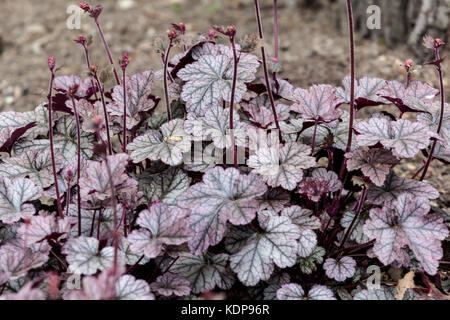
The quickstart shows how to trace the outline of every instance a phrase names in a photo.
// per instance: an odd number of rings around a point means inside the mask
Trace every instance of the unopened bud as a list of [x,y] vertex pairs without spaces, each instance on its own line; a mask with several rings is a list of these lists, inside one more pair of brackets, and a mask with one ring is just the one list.
[[89,12],[91,9],[90,5],[85,2],[81,2],[79,5],[80,8],[86,12]]
[[434,44],[436,48],[440,48],[441,47],[445,44],[441,39],[437,38],[436,40],[435,38],[435,42]]
[[236,28],[233,26],[228,26],[227,29],[227,35],[232,36],[234,36],[236,33]]
[[127,52],[124,52],[122,58],[119,62],[122,68],[122,69],[126,69],[127,65],[128,67],[129,61],[129,56]]
[[169,30],[168,32],[168,36],[170,40],[174,40],[177,36],[177,32],[176,31],[172,29],[173,30]]
[[211,29],[208,34],[210,42],[211,41],[214,39],[215,35],[215,31],[212,29]]
[[76,41],[74,42],[78,43],[82,45],[85,45],[86,43],[86,39],[83,35],[79,35],[77,39],[73,41]]
[[53,71],[55,67],[56,63],[55,57],[54,56],[50,56],[48,59],[48,65],[50,70]]
[[95,65],[91,65],[90,70],[92,73],[93,74],[95,75],[97,73],[98,69],[99,68]]

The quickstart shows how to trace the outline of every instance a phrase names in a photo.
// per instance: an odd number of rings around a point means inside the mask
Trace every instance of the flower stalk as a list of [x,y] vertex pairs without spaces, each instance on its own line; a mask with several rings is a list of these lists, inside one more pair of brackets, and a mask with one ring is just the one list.
[[269,77],[267,62],[265,49],[264,44],[264,36],[261,17],[259,1],[258,0],[254,0],[254,4],[257,22],[258,28],[259,37],[261,42],[261,50],[264,73],[265,82],[273,114],[275,124],[279,134],[279,138],[280,142],[283,142],[282,134],[279,123],[279,120],[275,106],[275,103]]
[[[77,89],[73,88],[69,94],[71,100],[75,118],[76,122],[77,136],[77,203],[78,225],[78,232],[81,236],[81,189],[80,185],[81,171],[81,130],[80,119],[73,93]],[[70,190],[70,184],[68,188]]]
[[[443,124],[444,115],[445,107],[445,96],[443,79],[442,60],[440,56],[440,50],[444,44],[439,38],[434,41],[435,61],[433,64],[435,64],[439,76],[440,90],[440,101],[441,105],[440,110],[440,116],[437,131],[437,135],[439,136],[441,132]],[[438,141],[436,138],[433,143],[426,163],[425,164],[420,181],[424,180],[433,159],[434,154]]]
[[63,218],[63,213],[60,193],[57,176],[55,156],[54,149],[54,143],[53,120],[53,100],[52,96],[53,88],[55,77],[55,70],[56,62],[54,56],[50,56],[48,59],[48,64],[51,74],[51,78],[49,87],[48,100],[48,110],[49,132],[50,148],[52,165],[52,169],[54,180],[57,203],[58,212],[61,218]]
[[126,77],[126,69],[129,63],[129,57],[127,52],[125,52],[122,58],[119,62],[122,69],[123,81],[122,80],[123,90],[123,115],[124,113],[123,120],[123,152],[127,153],[127,98]]
[[174,41],[178,35],[176,31],[174,30],[169,30],[168,33],[169,43],[164,56],[164,92],[166,105],[166,109],[169,123],[172,119],[172,116],[170,103],[170,99],[168,89],[168,66],[170,57],[170,53],[173,46]]

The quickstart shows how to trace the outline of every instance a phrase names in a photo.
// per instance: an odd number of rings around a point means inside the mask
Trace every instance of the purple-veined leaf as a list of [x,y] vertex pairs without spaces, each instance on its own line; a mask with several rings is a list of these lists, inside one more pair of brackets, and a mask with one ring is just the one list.
[[[66,283],[66,287],[62,294],[65,300],[116,300],[118,295],[116,285],[118,282],[120,273],[123,271],[119,270],[115,272],[111,268],[102,272],[97,276],[87,276],[82,279],[82,289],[74,289],[70,287]],[[71,285],[77,285],[76,283]]]
[[[16,112],[12,111],[0,113],[0,132],[6,129],[10,130],[11,132],[28,126],[33,123],[36,125],[29,129],[23,134],[22,138],[27,138],[32,139],[39,135],[45,135],[48,131],[48,111],[44,104],[41,104],[35,108],[35,110],[27,112]],[[56,119],[58,114],[55,114]]]
[[115,285],[116,293],[116,300],[128,300],[126,301],[134,300],[153,300],[155,299],[154,295],[150,292],[150,288],[146,281],[142,280],[136,280],[133,276],[129,275],[122,275]]
[[10,224],[18,221],[23,218],[31,217],[36,211],[33,205],[28,203],[27,202],[39,199],[42,193],[42,188],[36,185],[29,179],[23,178],[11,179],[4,177],[0,179],[0,219],[3,223]]
[[399,177],[393,173],[390,173],[386,179],[385,183],[382,187],[378,187],[374,185],[370,185],[367,199],[370,202],[377,205],[386,204],[391,202],[397,199],[401,194],[406,193],[415,196],[420,197],[420,196],[429,198],[430,199],[437,199],[439,196],[439,192],[435,188],[430,185],[426,183],[415,180],[404,178]]
[[328,171],[324,168],[317,168],[312,172],[312,176],[307,178],[300,184],[300,188],[299,193],[307,196],[310,200],[314,202],[318,202],[324,196],[331,192],[336,192],[342,188],[342,184],[337,175],[337,174],[331,171]]
[[439,215],[433,214],[428,214],[430,207],[428,199],[420,196],[413,197],[407,194],[402,194],[393,202],[385,206],[381,209],[375,208],[370,211],[370,217],[364,227],[365,234],[371,239],[375,239],[374,253],[382,263],[386,265],[390,264],[400,259],[404,255],[403,250],[403,246],[408,246],[412,251],[426,272],[432,275],[436,274],[439,262],[443,255],[441,243],[448,235],[448,229],[443,222],[443,218]]
[[[365,107],[382,105],[390,103],[384,98],[380,96],[387,85],[387,83],[384,79],[364,77],[358,81],[355,79],[355,101],[357,109],[361,109]],[[341,99],[345,101],[345,103],[350,104],[350,97],[351,77],[345,77],[343,81],[343,88],[338,88],[336,91],[336,96]]]
[[182,253],[169,271],[183,277],[190,281],[191,291],[195,294],[210,291],[217,287],[224,290],[230,289],[235,281],[234,277],[228,266],[229,254],[222,254],[214,255],[209,253],[197,256],[187,253]]
[[277,213],[281,211],[290,201],[290,193],[282,188],[278,188],[274,189],[269,189],[263,196],[259,198],[259,211],[268,210],[273,211]]
[[408,120],[402,119],[395,121],[390,121],[388,118],[376,117],[368,120],[358,122],[355,126],[355,130],[359,133],[356,137],[357,143],[361,146],[373,146],[380,143],[385,147],[392,150],[394,156],[401,158],[411,158],[418,154],[420,150],[427,148],[430,144],[432,138],[437,137],[437,135],[429,129],[429,127],[419,122],[411,122]]
[[[275,121],[273,112],[271,108],[270,102],[267,94],[263,94],[253,99],[249,102],[241,102],[240,106],[241,106],[243,111],[247,114],[251,122],[256,124],[262,128],[274,128]],[[286,105],[278,102],[275,106],[277,112],[278,120],[281,121],[289,119],[290,106]]]
[[[293,85],[288,82],[287,80],[281,79],[276,79],[278,86],[273,79],[269,79],[270,81],[270,85],[274,94],[284,99],[292,101],[294,100],[293,95],[294,89]],[[266,82],[262,81],[260,82],[264,83]]]
[[306,295],[303,289],[300,285],[291,283],[290,284],[286,284],[281,287],[277,292],[277,299],[280,300],[336,300],[332,291],[325,286],[319,285],[314,285],[309,291],[308,295]]
[[320,220],[316,217],[312,216],[312,211],[302,208],[298,206],[293,206],[288,208],[282,209],[281,216],[289,217],[293,224],[300,228],[301,233],[300,237],[298,241],[299,244],[298,249],[298,255],[303,258],[308,257],[313,251],[317,244],[317,236],[313,230],[319,229],[321,225]]
[[99,242],[96,238],[81,236],[77,238],[71,238],[63,247],[62,253],[66,255],[67,262],[69,263],[68,271],[76,274],[93,275],[99,270],[107,270],[113,266],[114,254],[114,247],[106,247],[100,250],[99,249]]
[[[186,107],[188,111],[200,116],[204,115],[208,108],[215,105],[221,105],[222,99],[230,103],[233,72],[233,57],[231,49],[222,45],[205,44],[192,55],[196,61],[188,65],[184,68],[178,71],[177,76],[186,82],[181,93],[181,97],[186,103]],[[240,102],[247,89],[245,83],[253,82],[259,63],[257,57],[250,54],[241,53],[238,65],[235,98],[235,104]]]
[[[286,273],[282,273],[280,274],[276,274],[271,277],[267,282],[268,286],[264,288],[263,295],[264,300],[276,300],[277,298],[277,292],[282,286],[291,282],[291,277]],[[256,288],[263,285],[261,282]]]
[[0,247],[0,272],[3,272],[7,274],[10,280],[14,280],[26,276],[29,270],[38,268],[44,265],[48,260],[49,247],[45,245],[39,248],[34,246],[30,248],[27,247],[23,240],[19,239],[15,239]]
[[395,300],[394,293],[395,289],[383,286],[379,289],[368,289],[362,290],[359,292],[354,296],[354,300],[381,300],[385,301],[390,300]]
[[[140,73],[127,78],[126,83],[126,99],[127,103],[126,107],[127,119],[127,128],[130,129],[134,128],[141,120],[141,114],[149,111],[156,107],[156,103],[151,94],[154,83],[154,71],[145,71],[147,72]],[[123,118],[124,114],[124,100],[123,85],[116,85],[112,93],[113,103],[108,104],[108,110],[111,115],[118,117]]]
[[157,278],[155,282],[150,285],[151,289],[161,295],[166,297],[175,296],[185,296],[189,295],[191,290],[190,285],[190,281],[184,278],[172,273],[165,273],[165,274]]
[[[334,147],[344,151],[346,151],[348,141],[349,123],[350,115],[348,111],[344,110],[343,109],[343,113],[340,119],[334,127],[329,126],[328,130],[329,129],[333,135],[334,141]],[[352,140],[351,151],[355,150],[359,147],[355,138]],[[320,134],[320,130],[321,126],[319,124],[318,130],[318,134]],[[355,119],[355,123],[359,123],[357,119]]]
[[[230,125],[230,108],[223,109],[222,106],[216,105],[212,105],[208,109],[203,117],[199,117],[193,114],[188,114],[188,117],[184,125],[185,131],[193,136],[196,141],[203,141],[212,140],[217,148],[230,148],[232,145]],[[245,141],[246,136],[245,127],[239,120],[239,114],[233,108],[234,116],[233,125],[235,144],[239,146],[245,146],[246,140]]]
[[104,159],[102,162],[94,161],[88,161],[87,167],[84,174],[80,179],[81,197],[83,198],[90,197],[94,197],[97,199],[102,201],[111,198],[111,189],[110,178],[108,174],[108,170],[106,166],[108,165],[111,172],[111,178],[116,190],[116,194],[130,189],[134,190],[137,186],[137,181],[131,178],[124,172],[129,160],[129,156],[125,154],[116,154],[107,157],[107,164]]
[[261,227],[265,230],[261,233],[255,233],[248,238],[244,246],[236,253],[231,256],[230,261],[231,269],[237,273],[240,281],[247,286],[251,286],[255,285],[261,280],[268,280],[273,273],[275,265],[281,268],[293,266],[296,262],[298,247],[297,239],[301,236],[301,230],[287,217],[281,217],[272,215],[266,219],[260,220]]
[[70,216],[62,219],[58,219],[54,216],[50,214],[41,212],[40,215],[31,217],[30,222],[22,224],[17,231],[18,235],[20,235],[22,239],[26,240],[27,245],[37,243],[43,240],[49,236],[55,236],[55,238],[59,240],[67,238],[69,235],[72,227],[76,224],[76,220]]
[[86,98],[93,94],[96,89],[91,85],[93,84],[92,79],[88,78],[87,79],[83,79],[76,75],[71,75],[65,76],[56,77],[54,83],[54,89],[59,92],[64,93],[68,93],[71,89],[76,88],[76,92],[73,92],[74,96],[82,98]]
[[380,92],[380,95],[388,100],[398,107],[401,112],[410,112],[415,110],[413,106],[407,105],[412,101],[409,99],[413,97],[424,101],[432,101],[439,92],[439,90],[433,88],[429,85],[425,83],[418,81],[411,81],[408,87],[406,88],[404,83],[397,81],[387,81],[387,87]]
[[371,180],[373,184],[379,187],[382,187],[392,167],[398,164],[399,160],[395,157],[392,154],[389,150],[381,149],[371,149],[369,150],[359,150],[346,154],[347,162],[347,169],[350,171],[361,170],[363,174]]
[[133,252],[143,254],[148,258],[156,258],[161,252],[164,245],[180,245],[190,240],[191,236],[188,221],[189,210],[177,208],[171,209],[165,204],[160,202],[153,205],[147,210],[140,213],[137,223],[141,228],[132,232],[127,239],[130,241],[130,247]]
[[136,138],[132,143],[128,145],[128,150],[131,151],[131,158],[136,164],[147,159],[154,161],[160,160],[168,165],[175,166],[181,164],[183,160],[183,154],[191,149],[191,136],[184,131],[184,121],[180,119],[176,119],[161,126],[161,131],[150,130],[143,135]]
[[[34,150],[30,150],[16,157],[14,157],[3,159],[3,163],[0,164],[0,176],[7,177],[11,179],[27,177],[35,183],[43,188],[47,188],[54,184],[54,179],[52,171],[52,163],[50,149],[45,149],[44,151]],[[63,157],[57,152],[55,152],[55,166],[57,173],[61,170],[65,161]]]
[[293,96],[296,102],[291,106],[291,110],[297,113],[301,114],[302,118],[309,120],[314,120],[326,122],[330,122],[336,120],[342,115],[342,111],[336,108],[345,101],[336,97],[335,90],[332,86],[326,85],[314,85],[308,90],[299,88],[294,91]]
[[28,130],[36,126],[36,122],[33,122],[23,127],[17,128],[7,127],[3,129],[0,130],[0,152],[4,152],[9,153],[13,150],[13,146],[15,142],[21,138]]
[[227,220],[234,225],[243,225],[247,224],[255,218],[258,207],[258,202],[257,197],[262,195],[267,191],[267,187],[261,179],[255,175],[251,174],[247,175],[241,174],[237,169],[231,168],[224,170],[221,166],[207,171],[203,178],[203,182],[195,185],[191,187],[178,198],[178,206],[192,210],[190,217],[190,224],[191,228],[194,232],[195,236],[189,243],[189,247],[194,254],[205,253],[209,246],[217,245],[225,235]]
[[187,174],[179,168],[175,167],[172,167],[163,172],[154,174],[146,172],[138,176],[139,188],[144,194],[144,196],[148,203],[151,203],[157,200],[159,200],[169,205],[175,204],[179,195],[180,195],[189,188],[190,180]]
[[[76,122],[74,116],[64,116],[57,121],[54,137],[54,148],[64,157],[66,161],[71,162],[76,157],[77,151],[77,137]],[[31,141],[21,141],[15,144],[14,149],[15,153],[20,154],[31,149],[42,151],[50,147],[50,141],[47,139],[36,139]],[[93,154],[94,139],[94,135],[90,133],[81,131],[81,150],[83,158],[91,158]]]
[[342,282],[349,278],[353,277],[356,271],[356,262],[353,258],[349,257],[343,257],[337,260],[330,258],[327,259],[324,264],[323,267],[326,272],[326,276],[339,282]]
[[313,167],[316,163],[315,158],[310,156],[310,147],[302,144],[293,142],[294,143],[288,143],[282,147],[278,145],[272,146],[264,146],[258,149],[255,153],[255,155],[251,155],[248,162],[249,167],[254,168],[253,172],[259,174],[266,183],[272,187],[282,187],[287,190],[294,190],[303,177],[303,173],[302,169],[307,169]]

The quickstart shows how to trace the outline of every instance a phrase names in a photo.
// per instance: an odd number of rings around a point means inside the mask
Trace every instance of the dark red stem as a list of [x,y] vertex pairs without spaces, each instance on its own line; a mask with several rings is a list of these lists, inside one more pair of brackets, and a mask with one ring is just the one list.
[[103,108],[104,113],[106,130],[107,134],[107,142],[109,154],[111,155],[113,154],[111,141],[109,123],[109,119],[107,111],[105,99],[104,94],[104,89],[99,79],[97,74],[95,72],[94,77],[99,87],[101,100]]
[[123,79],[123,104],[124,102],[123,111],[124,115],[123,124],[123,152],[127,152],[127,104],[127,100],[126,81],[126,67],[122,67]]
[[[350,95],[350,113],[348,138],[346,150],[346,154],[350,152],[353,138],[353,128],[354,122],[355,102],[355,53],[354,30],[353,12],[352,8],[352,4],[351,0],[347,0],[348,22],[349,27],[350,47],[351,76]],[[340,177],[341,181],[343,178],[347,161],[345,159],[341,168]]]
[[171,111],[168,88],[168,67],[170,54],[173,44],[173,39],[169,39],[169,44],[164,57],[164,90],[166,106],[168,121],[172,121],[172,116]]
[[51,78],[49,88],[48,100],[49,124],[49,133],[50,147],[52,164],[52,168],[54,179],[56,196],[57,200],[57,206],[60,217],[63,218],[63,213],[59,188],[57,176],[55,156],[54,149],[54,144],[53,121],[53,102],[52,97],[53,87],[55,76],[54,70],[51,70]]
[[230,116],[230,132],[233,154],[233,158],[234,166],[237,170],[239,168],[238,163],[237,154],[237,150],[235,141],[234,128],[234,111],[235,93],[237,81],[238,60],[236,51],[235,42],[235,37],[230,35],[230,40],[233,52],[234,63],[233,76],[231,93],[230,102],[230,110],[229,108]]
[[[443,74],[440,56],[439,48],[436,48],[435,51],[436,60],[438,63],[436,67],[439,75],[440,85],[440,98],[441,106],[439,122],[437,132],[439,136],[443,125],[443,121],[445,108],[445,96],[443,78]],[[430,153],[424,168],[420,181],[423,181],[425,178],[428,170],[430,166],[433,159],[434,152],[436,148],[438,140],[434,140],[431,148]]]
[[[78,228],[78,232],[81,237],[81,195],[80,188],[81,166],[81,130],[79,113],[78,112],[73,95],[70,96],[72,104],[76,122],[77,136],[77,196]],[[68,187],[70,190],[70,185]]]
[[100,24],[97,17],[96,19],[95,17],[95,23],[99,32],[101,38],[110,63],[113,67],[113,72],[118,86],[119,84],[120,86],[120,82],[118,74],[116,69],[115,66],[109,46],[104,36],[104,34]]
[[280,142],[283,142],[282,133],[280,128],[279,121],[275,105],[273,94],[270,83],[268,71],[267,62],[264,44],[264,35],[262,25],[260,10],[259,2],[258,0],[254,0],[254,3],[257,21],[259,37],[262,43],[261,48],[262,59],[264,72],[265,81],[271,106],[274,117],[274,119],[279,135]]

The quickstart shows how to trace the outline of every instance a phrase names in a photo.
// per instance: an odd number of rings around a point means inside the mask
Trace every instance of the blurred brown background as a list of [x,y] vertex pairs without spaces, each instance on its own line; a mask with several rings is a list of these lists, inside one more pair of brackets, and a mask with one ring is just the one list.
[[[70,5],[77,5],[78,1],[52,0],[41,1],[31,0],[0,0],[0,110],[29,110],[45,99],[48,76],[46,60],[49,55],[55,55],[59,66],[63,67],[58,74],[85,73],[83,51],[72,41],[81,33],[94,36],[94,43],[91,48],[93,63],[103,67],[107,65],[103,49],[91,18],[84,14],[81,21],[81,30],[69,30],[65,24],[69,16],[66,11]],[[207,33],[212,24],[223,25],[235,24],[240,34],[257,33],[252,0],[99,0],[89,2],[93,5],[100,3],[104,6],[101,22],[116,61],[124,50],[128,50],[132,58],[131,72],[150,68],[161,69],[161,58],[153,51],[153,41],[158,36],[164,35],[171,22],[185,22],[190,35],[195,37],[197,33]],[[305,87],[315,83],[327,82],[338,85],[343,77],[348,74],[348,46],[346,34],[345,5],[343,0],[278,0],[280,23],[281,62],[284,69],[283,75],[299,86]],[[418,12],[408,13],[412,10],[402,6],[406,3],[413,3],[412,9],[419,12],[421,0],[354,0],[356,27],[360,31],[357,43],[358,70],[357,77],[365,74],[393,79],[402,79],[404,75],[401,65],[405,59],[414,57],[417,52],[416,48],[407,46],[407,34],[414,26]],[[368,30],[365,25],[367,15],[366,10],[369,3],[378,3],[382,10],[382,30]],[[266,38],[271,53],[273,23],[272,0],[261,0]],[[417,71],[416,77],[437,85],[433,68]],[[442,15],[444,10],[442,6],[430,13]],[[448,3],[448,0],[431,0],[431,3]],[[423,62],[424,56],[415,58],[417,63]],[[399,41],[399,35],[403,36],[405,41]],[[430,32],[437,33],[433,25]],[[435,26],[439,22],[431,21]],[[450,66],[447,61],[447,71]]]
[[[108,65],[102,46],[91,18],[84,14],[81,21],[81,30],[69,30],[65,24],[69,16],[66,11],[70,5],[78,5],[76,1],[50,0],[0,0],[0,111],[11,110],[30,110],[46,99],[49,73],[47,66],[47,57],[55,54],[58,65],[62,67],[58,74],[84,74],[86,70],[83,51],[73,41],[80,33],[93,36],[94,42],[90,49],[93,63],[103,67]],[[162,68],[161,59],[155,52],[153,42],[159,36],[164,36],[171,23],[185,22],[189,36],[195,37],[199,33],[207,33],[211,25],[236,25],[239,36],[256,33],[253,0],[98,0],[89,2],[93,5],[101,3],[105,8],[100,19],[116,62],[124,50],[128,51],[132,59],[130,72]],[[357,35],[357,78],[365,75],[402,80],[405,76],[402,65],[406,59],[411,58],[418,64],[423,63],[428,58],[421,49],[420,41],[407,43],[415,29],[445,38],[448,33],[450,0],[354,0]],[[297,86],[306,87],[315,83],[329,83],[338,85],[349,72],[345,4],[345,0],[278,0],[280,25],[280,59],[283,69],[282,76],[289,79]],[[433,185],[444,194],[437,205],[447,208],[450,201],[447,167],[437,163],[430,172]],[[273,29],[272,0],[260,0],[268,51],[272,56]],[[377,4],[382,8],[382,30],[368,30],[365,26],[367,16],[366,9],[369,4]],[[436,71],[431,67],[417,69],[414,77],[438,87]],[[418,158],[415,165],[408,165],[400,168],[406,175],[414,171],[422,159]],[[450,74],[450,60],[446,60],[444,69]],[[421,17],[424,28],[415,28]],[[445,86],[450,89],[449,77],[445,76]],[[442,55],[448,56],[450,45]]]

